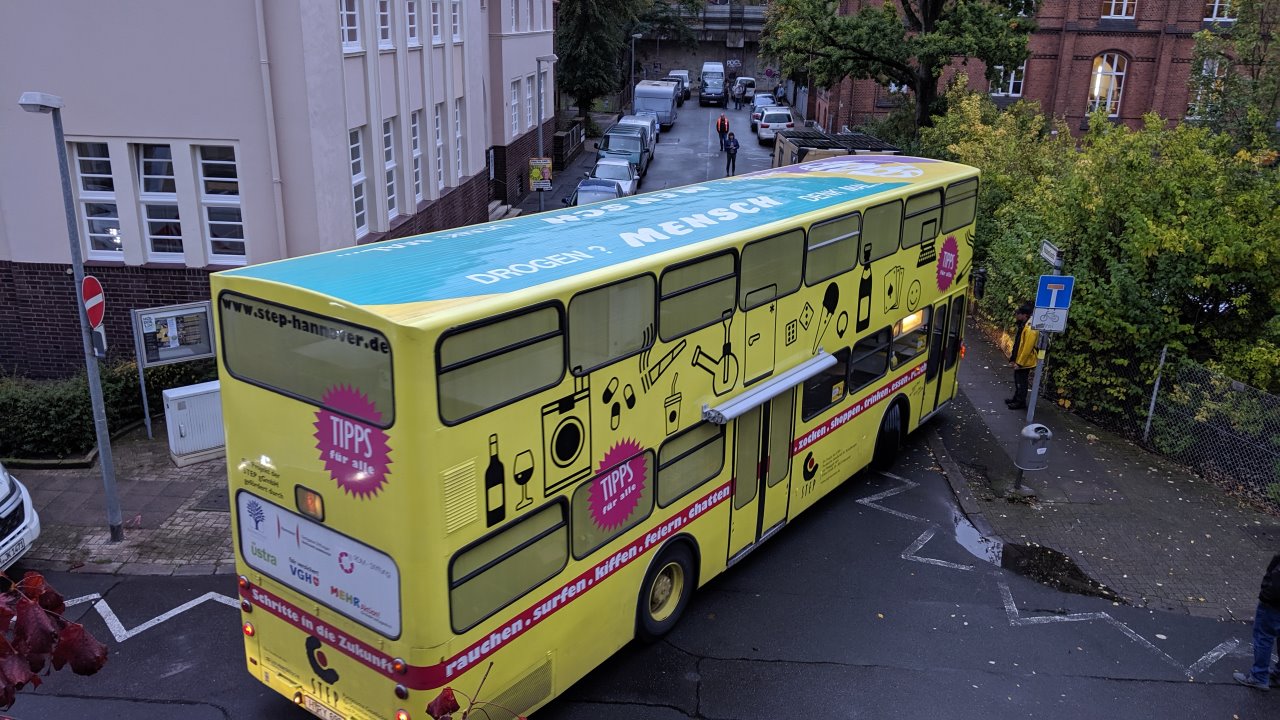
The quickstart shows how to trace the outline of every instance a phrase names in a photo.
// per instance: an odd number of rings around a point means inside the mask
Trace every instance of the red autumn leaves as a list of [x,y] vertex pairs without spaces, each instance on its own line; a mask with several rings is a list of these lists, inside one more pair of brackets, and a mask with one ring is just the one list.
[[27,572],[19,582],[10,582],[9,589],[0,593],[0,709],[7,709],[13,705],[17,692],[29,684],[34,688],[41,684],[40,675],[69,666],[74,673],[82,675],[94,674],[103,667],[107,659],[107,648],[78,623],[70,622],[63,617],[66,608],[63,596],[47,584],[43,576],[34,572]]

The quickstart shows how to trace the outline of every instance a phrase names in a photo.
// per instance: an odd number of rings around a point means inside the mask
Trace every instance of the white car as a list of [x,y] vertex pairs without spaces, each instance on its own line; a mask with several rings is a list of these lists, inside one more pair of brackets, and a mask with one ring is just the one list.
[[0,464],[0,571],[6,570],[16,562],[31,546],[40,534],[40,522],[27,489]]
[[597,161],[596,165],[587,176],[591,178],[610,180],[616,181],[621,187],[623,196],[630,196],[636,194],[640,182],[640,178],[633,164],[623,158],[616,158],[606,157]]
[[760,145],[776,141],[776,132],[780,130],[793,129],[795,125],[794,119],[789,109],[781,107],[769,107],[764,110],[758,124],[757,134]]

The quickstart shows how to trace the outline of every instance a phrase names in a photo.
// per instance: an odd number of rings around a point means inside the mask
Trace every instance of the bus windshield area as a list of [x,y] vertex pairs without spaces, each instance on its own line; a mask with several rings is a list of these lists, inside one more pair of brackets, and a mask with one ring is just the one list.
[[225,290],[219,296],[222,349],[228,371],[240,380],[385,428],[394,422],[391,346],[386,336],[376,330]]

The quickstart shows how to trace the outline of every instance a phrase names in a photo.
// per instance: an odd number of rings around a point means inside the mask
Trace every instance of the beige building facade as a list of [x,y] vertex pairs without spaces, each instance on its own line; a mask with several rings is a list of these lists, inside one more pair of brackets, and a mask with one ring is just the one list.
[[[60,95],[81,247],[87,273],[99,277],[105,289],[110,356],[132,357],[129,309],[207,299],[209,272],[486,220],[490,201],[517,203],[521,189],[494,176],[493,165],[524,166],[537,128],[553,132],[554,64],[534,62],[552,51],[552,0],[118,0],[46,0],[36,3],[9,3],[3,12],[7,38],[0,55],[0,300],[10,311],[0,315],[0,370],[38,376],[65,374],[82,364],[58,163],[49,117],[23,113],[16,100],[24,90]],[[544,100],[539,123],[536,92],[540,69]]]

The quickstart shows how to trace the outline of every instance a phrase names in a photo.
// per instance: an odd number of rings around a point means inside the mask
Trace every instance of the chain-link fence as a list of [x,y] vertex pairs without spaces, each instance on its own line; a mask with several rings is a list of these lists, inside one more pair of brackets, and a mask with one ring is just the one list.
[[[1154,357],[1113,358],[1106,362],[1105,372],[1090,380],[1088,397],[1081,397],[1079,382],[1073,394],[1061,389],[1055,379],[1054,351],[1050,350],[1042,378],[1041,397],[1062,407],[1100,427],[1120,435],[1192,469],[1228,493],[1273,514],[1280,514],[1280,398],[1242,383],[1195,362],[1166,351]],[[1005,329],[984,318],[976,326],[1007,353],[1011,341]]]

